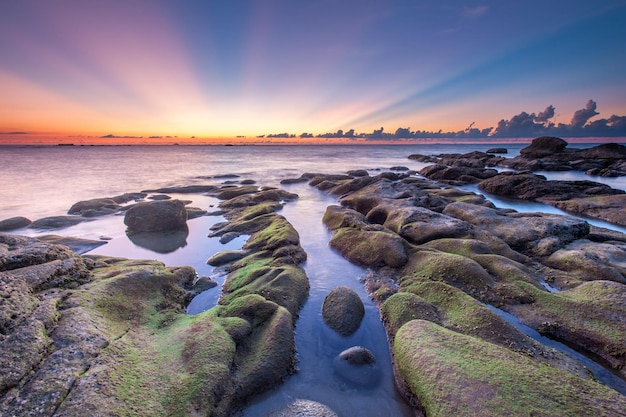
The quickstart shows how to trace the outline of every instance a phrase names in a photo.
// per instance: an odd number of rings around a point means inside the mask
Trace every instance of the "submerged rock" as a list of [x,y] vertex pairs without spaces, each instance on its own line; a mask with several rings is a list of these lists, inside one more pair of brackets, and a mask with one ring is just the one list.
[[33,221],[28,227],[33,229],[44,230],[60,229],[76,225],[83,222],[91,220],[83,217],[77,216],[52,216]]
[[379,382],[381,375],[381,371],[372,352],[361,346],[354,346],[343,351],[334,359],[333,364],[335,372],[343,378],[352,383],[357,385],[371,387]]
[[298,399],[286,407],[271,413],[266,417],[338,417],[338,415],[325,405],[315,401]]

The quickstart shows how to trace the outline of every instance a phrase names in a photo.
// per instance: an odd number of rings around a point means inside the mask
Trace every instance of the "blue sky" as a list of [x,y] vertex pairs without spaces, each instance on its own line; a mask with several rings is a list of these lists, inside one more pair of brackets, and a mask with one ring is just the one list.
[[597,119],[626,113],[626,1],[535,1],[513,2],[491,1],[285,1],[180,1],[6,0],[0,7],[0,133],[10,131],[213,136],[254,135],[281,132],[320,133],[351,129],[364,132],[384,126],[387,132],[401,127],[431,131],[459,131],[471,125],[484,130],[523,112],[539,113],[551,104],[556,108],[552,123],[569,123],[575,111],[585,107],[590,98],[597,104]]

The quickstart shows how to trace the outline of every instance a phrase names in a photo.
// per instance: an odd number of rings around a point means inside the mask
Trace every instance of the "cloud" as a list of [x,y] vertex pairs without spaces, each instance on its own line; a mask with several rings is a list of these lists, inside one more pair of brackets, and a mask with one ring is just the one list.
[[549,105],[543,112],[541,112],[536,116],[535,121],[541,123],[547,123],[550,118],[554,117],[555,113],[555,108],[553,105]]
[[583,127],[591,118],[599,114],[596,110],[597,105],[595,101],[589,100],[587,103],[585,108],[576,111],[574,114],[570,124],[572,127],[579,128]]
[[119,136],[111,134],[106,135],[99,137],[101,138],[119,138],[123,139],[134,138],[132,139],[139,138],[143,138],[143,136]]

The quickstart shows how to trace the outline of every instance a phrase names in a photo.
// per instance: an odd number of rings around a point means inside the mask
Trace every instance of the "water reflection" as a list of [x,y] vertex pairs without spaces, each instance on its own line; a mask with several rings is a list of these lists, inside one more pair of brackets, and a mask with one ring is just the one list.
[[165,254],[173,252],[187,245],[187,239],[189,232],[188,228],[181,230],[162,232],[149,232],[127,233],[127,236],[133,244],[160,254]]

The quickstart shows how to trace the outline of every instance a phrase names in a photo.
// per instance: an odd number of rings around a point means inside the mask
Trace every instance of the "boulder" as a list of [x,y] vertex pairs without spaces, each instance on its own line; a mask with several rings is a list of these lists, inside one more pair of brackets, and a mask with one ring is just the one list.
[[165,200],[163,201],[157,201],[137,203],[126,211],[124,221],[128,229],[128,233],[132,234],[138,232],[156,232],[180,230],[185,230],[187,227],[187,212],[185,208],[185,204],[179,200]]
[[374,356],[371,351],[361,346],[354,346],[343,351],[334,359],[333,363],[335,372],[343,378],[357,385],[372,387],[380,380],[381,372]]
[[78,215],[86,217],[95,217],[114,213],[120,210],[121,205],[111,198],[99,198],[90,200],[80,201],[71,206],[67,213],[71,215]]
[[355,332],[360,326],[363,317],[365,313],[363,302],[355,291],[346,287],[336,287],[326,296],[322,307],[322,316],[326,324],[338,333],[344,336],[348,336]]
[[29,226],[30,229],[45,230],[60,229],[76,225],[90,220],[80,216],[52,216],[33,221]]
[[534,158],[540,158],[553,155],[553,154],[561,152],[567,147],[568,143],[562,139],[555,137],[544,136],[533,139],[530,145],[520,150],[520,154],[524,157],[529,159]]
[[338,417],[338,415],[325,405],[315,401],[299,399],[293,402],[284,408],[271,413],[266,417]]
[[0,221],[0,231],[9,231],[27,227],[33,222],[25,217],[17,216],[19,217],[14,217],[6,219]]
[[507,148],[499,147],[495,147],[497,148],[491,148],[486,151],[486,153],[491,154],[507,154],[508,152]]

